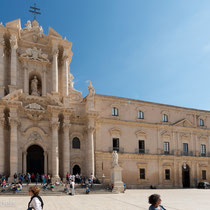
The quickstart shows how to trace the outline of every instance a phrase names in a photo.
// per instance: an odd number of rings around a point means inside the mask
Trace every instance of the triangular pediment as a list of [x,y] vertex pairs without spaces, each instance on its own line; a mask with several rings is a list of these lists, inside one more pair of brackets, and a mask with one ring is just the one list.
[[195,127],[188,119],[183,119],[173,124],[176,126],[183,127],[185,127],[191,128]]
[[50,27],[49,26],[49,30],[48,34],[52,36],[54,36],[58,38],[62,39],[62,36],[52,28]]

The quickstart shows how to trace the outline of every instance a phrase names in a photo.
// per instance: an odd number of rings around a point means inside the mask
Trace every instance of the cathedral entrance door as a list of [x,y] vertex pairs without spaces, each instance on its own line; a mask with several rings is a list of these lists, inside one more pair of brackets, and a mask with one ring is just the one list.
[[80,176],[81,171],[80,167],[77,165],[76,164],[73,168],[73,175],[79,174]]
[[35,173],[43,174],[44,172],[44,151],[40,146],[36,145],[31,145],[27,150],[27,172],[37,174]]
[[182,167],[182,178],[183,188],[189,188],[190,186],[190,169],[188,165],[186,164],[185,163]]

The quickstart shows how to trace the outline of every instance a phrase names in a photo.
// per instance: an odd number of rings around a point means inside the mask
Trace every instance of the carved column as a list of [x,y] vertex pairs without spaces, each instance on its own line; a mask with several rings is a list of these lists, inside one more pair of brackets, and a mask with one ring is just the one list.
[[46,78],[46,70],[44,70],[43,73],[42,88],[42,96],[46,96],[46,81],[47,83]]
[[13,177],[14,173],[18,173],[18,134],[17,130],[18,126],[18,123],[17,118],[13,118],[11,117],[9,118],[10,126],[10,176],[9,181],[13,181]]
[[27,67],[24,66],[24,93],[29,93],[29,84],[28,71]]
[[69,92],[68,94],[68,79],[69,69],[69,65],[68,56],[65,55],[63,58],[63,96],[68,96]]
[[59,179],[59,159],[58,142],[58,134],[59,122],[57,121],[58,122],[53,122],[51,123],[52,131],[52,177],[54,180]]
[[26,169],[27,161],[27,152],[24,151],[23,154],[23,173],[26,174],[27,173]]
[[0,98],[4,96],[4,76],[5,72],[4,72],[5,70],[4,63],[5,65],[4,60],[4,48],[5,44],[4,39],[3,37],[0,37]]
[[53,51],[53,65],[52,76],[53,92],[58,92],[58,53],[59,53],[58,49],[57,49]]
[[16,35],[11,35],[10,41],[11,49],[11,63],[10,80],[10,84],[9,89],[10,93],[16,89],[17,77],[17,54],[16,52],[17,48],[18,48]]
[[70,126],[69,121],[66,120],[66,122],[64,122],[63,131],[64,129],[64,134],[63,149],[63,177],[65,180],[65,176],[67,172],[70,172],[70,147],[69,140],[70,142],[69,137],[69,130]]
[[47,167],[48,169],[47,158],[47,152],[45,150],[44,155],[44,173],[47,174],[48,172]]
[[0,111],[0,161],[1,159],[0,164],[0,174],[4,174],[5,172],[5,151],[4,147],[5,149],[4,133],[4,120],[5,122],[3,115],[4,117],[3,108],[1,108]]
[[94,133],[95,129],[93,127],[89,126],[88,131],[87,152],[87,165],[88,163],[87,167],[88,171],[87,169],[87,174],[89,177],[92,173],[93,175],[95,174],[94,163]]

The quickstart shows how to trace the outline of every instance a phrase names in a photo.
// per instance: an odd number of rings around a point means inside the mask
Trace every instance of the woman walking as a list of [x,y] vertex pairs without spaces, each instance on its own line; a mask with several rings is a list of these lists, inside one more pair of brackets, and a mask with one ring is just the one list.
[[36,186],[33,186],[29,188],[29,194],[31,197],[31,198],[28,204],[28,210],[33,210],[31,209],[38,210],[42,210],[44,205],[44,204],[40,196],[39,197],[40,189],[40,188]]

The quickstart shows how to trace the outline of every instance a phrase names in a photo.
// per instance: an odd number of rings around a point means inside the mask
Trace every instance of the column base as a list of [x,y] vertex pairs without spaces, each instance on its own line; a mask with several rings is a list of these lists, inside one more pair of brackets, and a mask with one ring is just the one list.
[[15,177],[11,176],[9,177],[8,178],[8,182],[10,183],[14,182],[14,178]]
[[16,90],[16,86],[12,85],[8,85],[9,89],[9,93],[11,93]]
[[51,180],[52,180],[52,183],[55,183],[57,181],[61,181],[61,178],[58,176],[53,176]]

